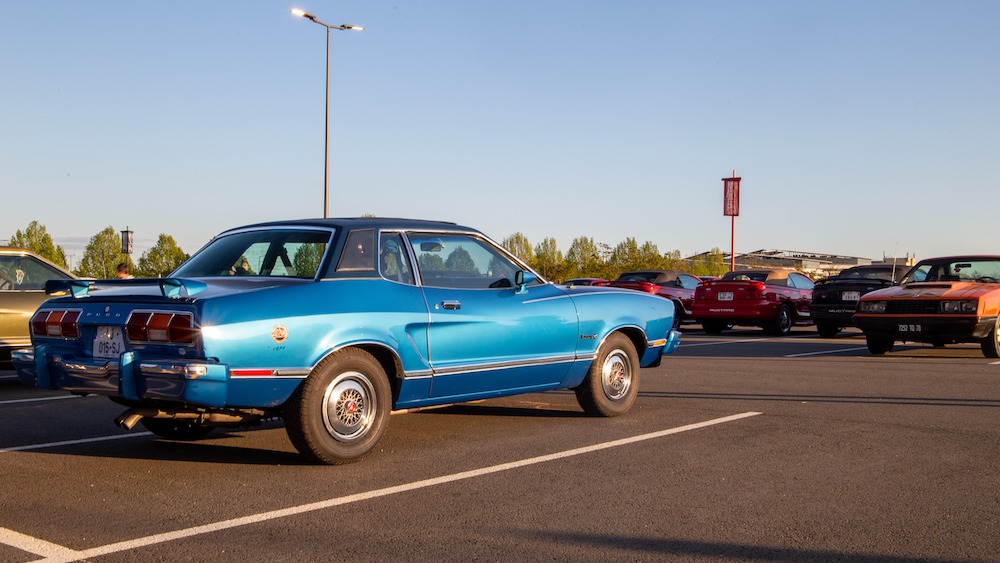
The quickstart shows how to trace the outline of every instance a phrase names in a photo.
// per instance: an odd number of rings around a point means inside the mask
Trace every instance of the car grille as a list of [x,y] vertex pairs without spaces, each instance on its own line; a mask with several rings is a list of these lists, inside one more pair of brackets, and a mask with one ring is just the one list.
[[904,314],[935,314],[939,312],[939,302],[935,300],[888,300],[885,313]]

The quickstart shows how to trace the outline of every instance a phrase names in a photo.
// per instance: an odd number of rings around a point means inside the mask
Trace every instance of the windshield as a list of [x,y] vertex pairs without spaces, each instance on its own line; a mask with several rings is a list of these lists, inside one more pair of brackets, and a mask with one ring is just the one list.
[[261,230],[235,233],[217,238],[177,269],[171,276],[176,277],[272,276],[281,277],[315,278],[333,234],[329,231],[303,230]]
[[918,263],[904,278],[901,283],[951,281],[972,281],[984,283],[997,283],[1000,278],[1000,258],[979,258],[971,259],[958,257],[960,258],[949,258]]
[[[857,269],[848,269],[835,276],[841,279],[874,279],[892,281],[894,271],[890,268],[861,268]],[[897,268],[895,271],[898,279],[899,272],[904,268]]]

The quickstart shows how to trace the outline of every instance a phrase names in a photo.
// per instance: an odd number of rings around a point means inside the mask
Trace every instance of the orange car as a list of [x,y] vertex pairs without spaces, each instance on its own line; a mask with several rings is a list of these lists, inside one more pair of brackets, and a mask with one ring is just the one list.
[[901,281],[901,285],[872,292],[861,297],[853,319],[865,334],[869,351],[874,354],[883,354],[892,350],[896,341],[922,342],[940,346],[950,343],[979,342],[985,357],[1000,358],[1000,336],[998,332],[998,311],[1000,307],[1000,256],[957,256],[923,260],[913,267]]

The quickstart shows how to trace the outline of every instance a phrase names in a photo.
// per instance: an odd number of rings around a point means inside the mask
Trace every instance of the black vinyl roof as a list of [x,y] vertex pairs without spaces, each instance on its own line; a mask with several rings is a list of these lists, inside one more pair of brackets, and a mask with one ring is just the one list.
[[452,222],[434,221],[400,218],[360,217],[354,218],[319,218],[264,222],[231,228],[226,231],[240,230],[258,228],[291,227],[311,227],[334,228],[349,230],[364,228],[412,230],[439,230],[473,232],[479,232],[474,229],[458,225]]

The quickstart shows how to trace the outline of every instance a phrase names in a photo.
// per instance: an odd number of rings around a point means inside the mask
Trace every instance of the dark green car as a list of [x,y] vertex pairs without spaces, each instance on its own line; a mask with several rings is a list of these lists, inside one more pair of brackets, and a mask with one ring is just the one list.
[[25,249],[0,246],[0,368],[9,368],[10,354],[11,350],[30,346],[29,327],[29,320],[40,304],[50,297],[43,291],[46,281],[52,279],[75,279],[73,275],[50,262]]

